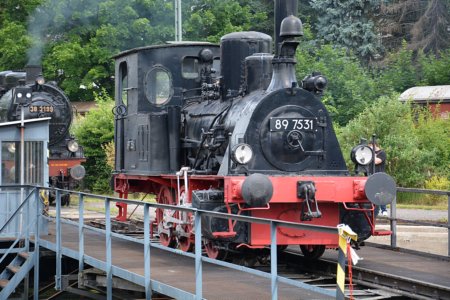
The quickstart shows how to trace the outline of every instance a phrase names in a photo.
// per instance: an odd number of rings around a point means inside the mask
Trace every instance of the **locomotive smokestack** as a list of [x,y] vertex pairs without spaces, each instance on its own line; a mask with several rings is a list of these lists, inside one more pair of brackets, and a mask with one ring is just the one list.
[[26,67],[25,65],[26,79],[26,84],[34,84],[38,76],[42,76],[42,66],[38,65],[27,65]]
[[300,19],[295,16],[297,12],[297,1],[291,0],[276,0],[275,5],[276,15],[275,36],[276,50],[275,55],[272,61],[273,67],[273,72],[271,82],[267,90],[269,92],[284,88],[292,88],[298,86],[298,85],[295,73],[295,63],[296,65],[295,55],[296,49],[299,43],[297,40],[298,37],[303,35],[303,28]]
[[291,15],[296,17],[298,13],[298,0],[275,0],[275,30],[274,34],[275,40],[275,56],[279,55],[279,47],[282,40],[280,36],[280,31],[282,20]]

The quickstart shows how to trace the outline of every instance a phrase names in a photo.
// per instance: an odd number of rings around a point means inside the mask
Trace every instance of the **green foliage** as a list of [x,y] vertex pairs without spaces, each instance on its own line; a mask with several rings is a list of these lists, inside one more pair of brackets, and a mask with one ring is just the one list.
[[[345,124],[360,112],[370,103],[374,101],[384,92],[381,88],[377,81],[373,79],[367,69],[363,68],[356,56],[346,54],[346,51],[342,48],[333,47],[332,45],[323,45],[311,44],[305,43],[297,52],[297,75],[299,79],[304,78],[308,74],[317,71],[323,74],[327,79],[329,84],[324,94],[323,100],[330,112],[332,112],[334,121],[341,125]],[[309,35],[308,30],[304,31]]]
[[[201,1],[193,1],[192,12],[188,19],[184,22],[185,34],[187,40],[205,40],[216,43],[219,42],[221,37],[226,34],[231,32],[253,30],[257,29],[257,25],[266,21],[267,17],[264,10],[256,11],[250,6],[251,1],[239,0],[230,0],[226,1],[220,0],[205,0]],[[260,9],[265,6],[259,6]]]
[[316,26],[318,37],[323,39],[327,42],[331,42],[336,45],[347,48],[354,51],[360,57],[368,60],[380,51],[380,43],[376,34],[375,26],[371,18],[374,11],[377,11],[379,4],[379,0],[362,1],[358,0],[337,1],[333,0],[310,0],[311,7],[316,11],[318,16]]
[[[113,73],[113,62],[108,59],[110,53],[105,49],[93,43],[86,45],[77,37],[73,37],[73,40],[54,45],[52,50],[46,57],[44,61],[44,69],[47,77],[51,78],[58,74],[60,85],[70,99],[91,99],[94,92],[98,92],[100,87],[108,90],[112,90],[113,83],[109,75]],[[64,70],[61,75],[58,70]]]
[[381,70],[380,77],[380,83],[384,88],[393,90],[401,93],[407,89],[416,85],[419,78],[420,71],[414,66],[413,51],[408,49],[406,43],[404,41],[402,49],[395,53],[390,54],[387,59],[387,63],[386,67]]
[[450,178],[450,119],[435,118],[428,109],[417,109],[415,113],[416,117],[416,136],[418,137],[419,143],[418,147],[424,150],[430,156],[427,167],[428,174],[436,174]]
[[421,69],[423,78],[422,79],[422,85],[444,85],[450,83],[450,49],[440,52],[438,57],[431,53],[427,55],[422,54],[419,56],[418,63]]
[[[426,189],[435,190],[441,190],[446,191],[450,190],[450,179],[447,177],[436,176],[432,176],[432,177],[425,181],[425,187]],[[437,205],[442,204],[444,205],[448,203],[448,196],[444,195],[438,195],[428,194],[424,197],[425,199],[429,205]]]
[[27,49],[30,44],[30,40],[26,33],[27,31],[24,25],[19,23],[12,22],[7,24],[6,24],[0,28],[0,41],[2,41],[0,48],[0,69],[2,70],[9,69],[7,70],[18,69],[23,68],[27,60],[26,55]]
[[4,26],[11,22],[17,23],[21,23],[22,25],[26,25],[26,20],[30,13],[45,0],[2,0],[0,3],[0,26]]
[[112,169],[108,164],[106,155],[103,147],[112,141],[114,137],[114,118],[111,110],[114,104],[114,102],[103,89],[100,94],[96,94],[95,100],[98,107],[89,111],[85,118],[81,120],[74,126],[73,131],[81,146],[83,146],[85,155],[87,158],[85,165],[86,169],[85,186],[89,189],[98,192],[106,192],[110,190],[109,181],[111,175]]
[[[338,137],[348,165],[352,165],[349,156],[351,148],[356,145],[361,138],[371,139],[372,134],[376,134],[378,140],[387,153],[387,173],[391,174],[397,181],[397,185],[407,187],[423,187],[429,175],[449,176],[448,160],[448,152],[450,148],[450,142],[448,138],[448,129],[449,121],[431,118],[427,111],[415,110],[408,104],[402,104],[398,99],[398,95],[394,94],[389,97],[383,97],[378,101],[367,108],[359,115],[338,131]],[[429,136],[435,134],[437,138]]]

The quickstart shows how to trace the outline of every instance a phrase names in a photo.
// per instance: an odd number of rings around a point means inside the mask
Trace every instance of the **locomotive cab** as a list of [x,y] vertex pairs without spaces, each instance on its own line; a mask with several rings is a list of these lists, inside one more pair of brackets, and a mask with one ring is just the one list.
[[120,54],[116,58],[116,106],[115,111],[116,127],[116,170],[130,174],[143,174],[152,175],[177,171],[181,168],[180,157],[180,149],[181,145],[179,128],[181,120],[183,101],[197,100],[202,91],[208,91],[208,96],[215,99],[218,92],[214,90],[214,85],[220,74],[219,46],[208,43],[193,43],[185,42],[172,44],[134,49]]

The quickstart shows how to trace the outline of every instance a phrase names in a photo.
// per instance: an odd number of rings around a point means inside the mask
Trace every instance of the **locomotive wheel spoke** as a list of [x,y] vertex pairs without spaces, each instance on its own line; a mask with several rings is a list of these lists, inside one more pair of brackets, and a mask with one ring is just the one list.
[[[168,228],[164,228],[164,218],[168,216],[173,214],[167,211],[169,210],[159,209],[159,207],[156,211],[156,219],[158,224],[158,228],[159,238],[161,245],[168,247],[172,247],[172,248],[176,246],[176,240],[173,234],[173,229],[174,231],[173,225]],[[165,204],[175,205],[175,199],[173,190],[167,187],[162,187],[158,196],[158,203]]]
[[[177,237],[178,248],[183,251],[187,252],[191,252],[194,248],[195,240],[194,234],[192,234],[193,226],[193,214],[189,212],[179,212],[180,218],[183,223],[179,229],[183,231],[183,235]],[[180,197],[182,200],[185,194],[184,187],[181,187],[180,192]],[[180,200],[179,203],[183,203]],[[186,203],[183,204],[186,205]],[[188,200],[183,200],[186,201]]]
[[212,241],[208,241],[204,243],[204,247],[207,255],[209,258],[220,260],[225,260],[227,256],[228,252],[226,250],[222,249],[221,249]]
[[177,240],[179,249],[185,252],[189,252],[193,251],[194,247],[194,243],[192,239],[190,237],[186,237],[182,236],[184,237],[178,237],[178,239]]
[[300,248],[303,254],[306,258],[315,260],[321,257],[325,251],[325,246],[323,245],[300,245]]

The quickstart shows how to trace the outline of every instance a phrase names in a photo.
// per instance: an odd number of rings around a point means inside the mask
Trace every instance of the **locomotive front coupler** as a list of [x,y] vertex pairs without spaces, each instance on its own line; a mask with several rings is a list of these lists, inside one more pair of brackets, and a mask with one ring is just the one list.
[[[315,198],[315,191],[316,193],[315,183],[312,181],[297,181],[297,197],[304,200],[302,205],[301,218],[302,221],[310,221],[314,218],[321,218],[322,214],[319,209],[318,204]],[[315,209],[313,212],[311,208],[310,202],[315,204]]]

